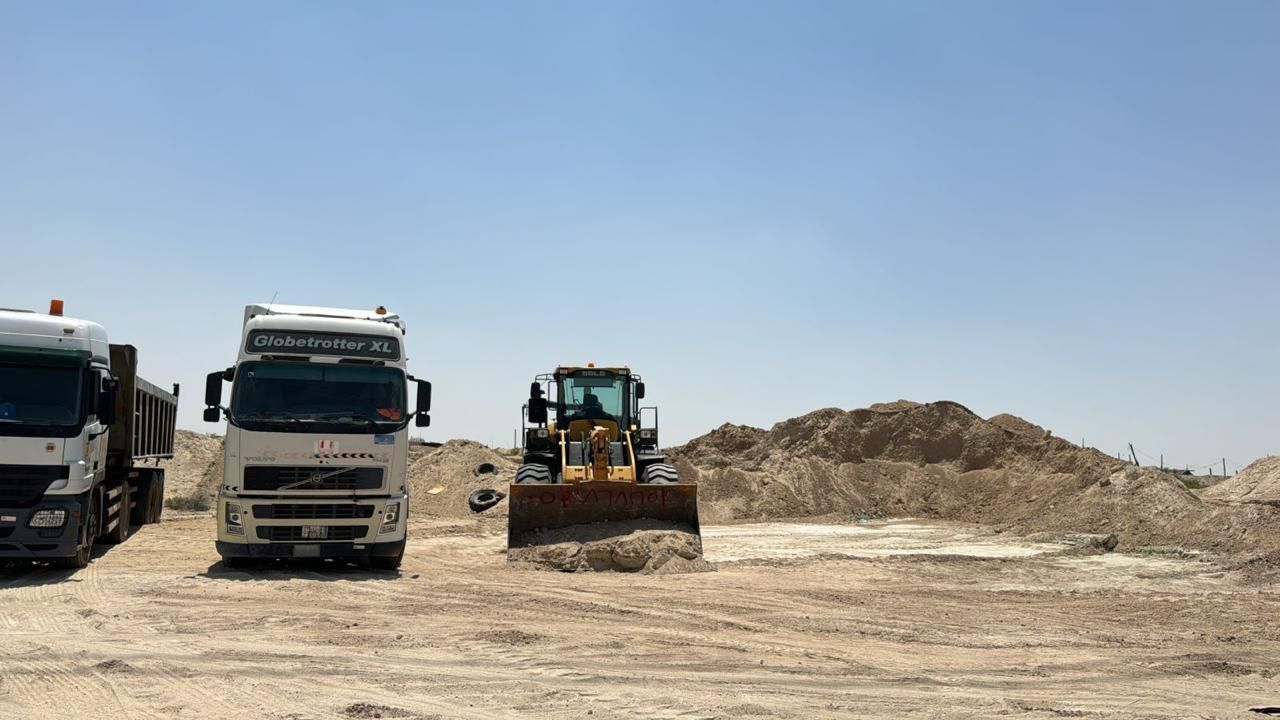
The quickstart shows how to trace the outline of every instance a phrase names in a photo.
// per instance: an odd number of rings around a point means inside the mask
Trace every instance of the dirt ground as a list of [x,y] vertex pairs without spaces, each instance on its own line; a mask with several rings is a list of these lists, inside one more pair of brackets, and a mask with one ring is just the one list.
[[507,566],[501,520],[417,519],[411,527],[411,544],[401,573],[378,573],[311,565],[233,573],[216,564],[211,516],[171,514],[77,573],[27,566],[0,568],[0,717],[7,718],[469,718],[680,718],[1257,717],[1247,707],[1280,703],[1280,590],[1225,569],[1206,555],[1090,553],[974,527],[933,521],[767,523],[704,527],[704,546],[715,572],[657,576],[611,573],[566,574]]

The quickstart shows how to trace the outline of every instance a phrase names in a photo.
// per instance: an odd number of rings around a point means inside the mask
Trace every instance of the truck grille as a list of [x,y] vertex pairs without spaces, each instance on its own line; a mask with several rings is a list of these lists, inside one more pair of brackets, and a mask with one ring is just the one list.
[[41,498],[47,489],[55,480],[68,478],[69,474],[69,467],[64,465],[0,465],[0,507],[13,508],[33,507]]
[[[277,542],[296,542],[303,541],[303,528],[299,526],[265,526],[257,528],[257,537],[261,539]],[[368,526],[329,526],[326,541],[351,541],[364,538],[368,532]],[[309,537],[306,541],[313,541]]]
[[380,467],[366,467],[336,468],[332,466],[247,466],[244,471],[244,490],[253,490],[338,490],[378,489],[382,486],[384,469]]
[[374,507],[370,505],[342,504],[275,504],[269,505],[257,504],[252,507],[253,517],[260,519],[366,519],[373,517]]

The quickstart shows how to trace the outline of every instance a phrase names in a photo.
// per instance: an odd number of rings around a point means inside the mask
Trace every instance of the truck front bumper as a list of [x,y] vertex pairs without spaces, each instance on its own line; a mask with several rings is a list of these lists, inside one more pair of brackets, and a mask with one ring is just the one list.
[[406,540],[402,539],[398,541],[378,543],[339,543],[335,542],[313,543],[239,543],[216,541],[216,550],[224,558],[338,558],[358,561],[372,557],[393,557],[402,555]]
[[[77,552],[82,506],[82,496],[45,496],[35,507],[14,509],[0,508],[0,558],[13,559],[35,559],[70,556]],[[30,518],[40,510],[59,510],[64,510],[64,521],[60,528],[34,528],[29,526]]]

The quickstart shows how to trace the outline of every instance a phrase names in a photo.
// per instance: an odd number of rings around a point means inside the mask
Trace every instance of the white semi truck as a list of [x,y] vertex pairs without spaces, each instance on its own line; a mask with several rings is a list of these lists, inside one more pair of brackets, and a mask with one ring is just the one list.
[[137,376],[137,352],[132,346],[109,344],[105,329],[96,323],[64,316],[62,301],[53,300],[48,314],[19,310],[0,310],[0,558],[46,559],[66,568],[83,568],[91,561],[95,542],[121,543],[134,525],[158,522],[163,508],[164,470],[141,463],[172,457],[178,386],[170,394]]
[[[227,567],[241,565],[255,558],[335,558],[392,570],[399,566],[404,553],[409,505],[406,475],[410,420],[418,427],[429,426],[431,383],[407,375],[403,320],[383,308],[360,310],[257,303],[246,307],[236,365],[207,377],[204,420],[214,422],[226,417],[225,472],[217,504],[217,549]],[[416,412],[407,408],[408,383],[416,384]],[[222,404],[222,382],[232,382],[230,402]]]

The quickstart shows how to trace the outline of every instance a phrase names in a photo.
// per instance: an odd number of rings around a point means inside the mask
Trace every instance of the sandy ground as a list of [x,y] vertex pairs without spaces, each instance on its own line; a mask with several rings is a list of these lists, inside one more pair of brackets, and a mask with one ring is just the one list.
[[0,568],[0,718],[475,718],[628,718],[1251,717],[1248,706],[1280,703],[1280,595],[1275,587],[1252,586],[1204,559],[1113,554],[1083,555],[970,527],[908,521],[849,526],[775,523],[706,528],[705,548],[718,571],[683,575],[566,574],[511,568],[505,563],[501,520],[416,522],[402,573],[377,573],[309,566],[241,572],[224,571],[216,562],[211,517],[189,516],[146,527],[78,573],[28,567]]

